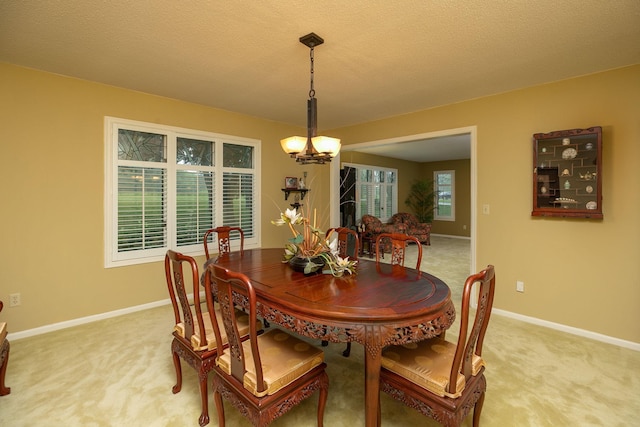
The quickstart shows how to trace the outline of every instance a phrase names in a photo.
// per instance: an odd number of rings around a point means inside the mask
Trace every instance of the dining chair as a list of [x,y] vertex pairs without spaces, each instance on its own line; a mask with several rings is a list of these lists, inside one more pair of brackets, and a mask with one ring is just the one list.
[[209,236],[213,234],[217,234],[218,254],[221,255],[231,252],[231,241],[230,236],[231,232],[235,232],[239,233],[240,247],[240,251],[243,252],[244,244],[244,231],[239,227],[222,226],[210,229],[205,232],[203,240],[206,260],[210,259],[210,254],[208,246],[209,240]]
[[[171,390],[175,394],[180,392],[182,384],[182,374],[180,358],[184,360],[197,371],[198,375],[202,407],[202,412],[199,418],[200,427],[209,423],[207,382],[209,373],[215,362],[215,356],[218,349],[216,336],[213,332],[212,320],[221,318],[211,314],[218,310],[215,306],[211,292],[204,291],[206,311],[202,310],[198,269],[195,259],[172,250],[168,250],[165,257],[165,273],[170,298],[173,308],[175,320],[171,348],[177,381]],[[248,316],[238,315],[238,333],[246,338],[249,332]],[[220,338],[221,345],[228,343],[224,333]],[[190,304],[189,291],[193,293],[193,305]],[[187,269],[183,268],[184,263],[188,265]],[[256,322],[255,327],[261,326]]]
[[380,255],[384,249],[383,240],[391,240],[391,264],[404,266],[406,246],[409,241],[416,243],[418,251],[415,269],[420,270],[422,255],[422,246],[419,240],[415,236],[399,233],[380,233],[376,239],[376,263],[380,263]]
[[[357,260],[359,253],[359,240],[358,233],[351,229],[343,227],[338,228],[331,228],[327,230],[326,237],[328,237],[334,233],[337,233],[337,245],[338,255],[343,258],[347,257],[352,260]],[[347,342],[347,345],[345,349],[342,353],[344,357],[349,357],[351,349],[351,342]],[[354,244],[352,256],[349,253],[349,238],[353,239]],[[328,346],[328,341],[322,341],[322,346]]]
[[[0,322],[0,396],[2,396],[10,394],[11,390],[10,388],[5,386],[5,381],[6,371],[8,363],[9,358],[10,344],[7,338],[7,327],[6,322]],[[3,307],[3,302],[0,300],[0,313]]]
[[[223,321],[214,322],[214,332],[218,342],[225,330],[230,345],[226,348],[219,344],[212,383],[214,398],[218,414],[220,427],[225,426],[224,397],[256,426],[265,426],[319,390],[319,399],[317,413],[317,425],[322,426],[329,385],[328,375],[325,371],[324,354],[321,350],[284,331],[274,328],[258,336],[255,324],[257,313],[257,298],[255,290],[248,277],[241,273],[232,272],[217,264],[210,264],[205,279],[208,289],[215,280]],[[242,342],[237,332],[238,314],[233,308],[241,299],[249,310],[250,328],[249,340]]]
[[[327,238],[334,233],[338,234],[337,235],[337,247],[339,256],[343,258],[348,257],[353,260],[357,260],[359,253],[359,240],[358,233],[354,230],[344,227],[339,228],[329,228],[326,233]],[[349,254],[349,240],[353,241],[353,250],[352,254]]]
[[[446,426],[460,426],[473,407],[473,426],[478,427],[486,389],[486,380],[484,375],[485,363],[482,357],[482,347],[492,308],[495,285],[495,273],[493,265],[489,265],[484,270],[467,278],[463,290],[459,335],[456,343],[446,340],[441,336],[416,343],[388,347],[382,352],[380,379],[380,389],[399,401]],[[478,283],[477,305],[472,327],[469,331],[470,304],[472,297],[472,288]],[[382,416],[378,413],[378,426]]]

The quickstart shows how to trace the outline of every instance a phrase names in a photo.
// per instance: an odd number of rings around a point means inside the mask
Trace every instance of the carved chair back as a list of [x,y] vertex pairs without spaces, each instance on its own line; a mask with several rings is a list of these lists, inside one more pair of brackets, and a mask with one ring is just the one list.
[[[339,256],[343,258],[347,257],[353,260],[357,260],[359,252],[359,244],[360,246],[358,235],[356,231],[345,227],[338,228],[332,228],[328,229],[326,233],[326,237],[329,238],[333,233],[337,233],[337,247]],[[349,243],[350,239],[353,243],[353,250],[352,254],[349,254]]]
[[[190,342],[191,338],[195,333],[199,338],[199,346],[206,346],[206,333],[201,304],[198,267],[195,259],[172,250],[168,250],[165,257],[165,272],[168,290],[173,309],[175,321],[175,325],[183,325],[185,339]],[[205,293],[207,308],[210,304],[213,310],[213,302],[209,294]],[[188,294],[193,293],[193,307],[190,303]],[[185,271],[183,266],[185,263],[189,268]]]
[[384,250],[381,246],[386,242],[384,241],[390,242],[391,250],[391,265],[400,265],[404,266],[405,260],[406,246],[409,241],[416,243],[418,252],[415,269],[420,270],[422,255],[422,246],[419,240],[414,236],[398,233],[382,233],[376,237],[376,262],[379,263],[381,254]]
[[[165,257],[165,272],[167,285],[174,314],[175,323],[171,348],[174,366],[176,373],[176,383],[171,390],[174,394],[181,391],[182,381],[182,373],[180,359],[181,357],[198,372],[202,411],[198,422],[202,427],[209,422],[208,407],[208,374],[212,369],[216,348],[212,345],[213,337],[207,335],[207,329],[211,322],[210,312],[214,311],[213,298],[210,292],[205,292],[207,310],[203,313],[201,304],[198,267],[195,259],[172,250],[168,250]],[[190,305],[188,294],[193,293],[193,306]],[[186,264],[187,268],[182,267]]]
[[208,244],[210,235],[217,234],[218,252],[219,256],[231,252],[231,244],[230,233],[235,232],[239,233],[240,247],[240,251],[243,252],[244,244],[244,232],[240,227],[220,226],[206,231],[204,235],[203,241],[206,259],[210,259]]

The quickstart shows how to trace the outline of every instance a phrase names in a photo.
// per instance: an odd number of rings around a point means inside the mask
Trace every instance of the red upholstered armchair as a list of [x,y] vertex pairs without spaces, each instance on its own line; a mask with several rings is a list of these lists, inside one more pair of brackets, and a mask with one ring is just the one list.
[[403,212],[394,214],[389,220],[389,224],[393,224],[397,229],[402,228],[400,224],[404,225],[405,229],[404,233],[417,238],[423,245],[430,245],[430,238],[431,224],[427,223],[420,223],[415,216],[409,213]]
[[[406,234],[406,225],[402,223],[396,224],[385,224],[377,217],[369,215],[364,215],[362,218],[362,223],[364,226],[364,231],[367,236],[371,238],[371,241],[375,242],[378,235],[384,233],[402,233]],[[386,239],[382,242],[384,252],[391,252],[391,241]]]
[[[382,233],[396,233],[405,234],[416,237],[423,245],[430,245],[430,238],[431,224],[418,222],[417,218],[413,215],[409,213],[397,213],[392,216],[387,224],[383,223],[377,217],[365,214],[362,218],[362,223],[364,226],[364,231],[374,242],[378,235]],[[387,253],[391,251],[391,241],[387,239],[383,243],[384,252]]]

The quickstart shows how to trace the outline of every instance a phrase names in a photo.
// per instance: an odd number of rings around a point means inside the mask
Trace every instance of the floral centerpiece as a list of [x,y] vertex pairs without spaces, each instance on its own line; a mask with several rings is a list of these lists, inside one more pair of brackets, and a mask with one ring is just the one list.
[[[309,218],[304,216],[304,211],[299,212],[294,208],[281,213],[279,219],[270,222],[275,225],[280,226],[287,225],[292,232],[293,236],[286,245],[283,257],[283,263],[288,263],[295,269],[298,265],[304,274],[310,274],[324,267],[323,273],[339,277],[345,273],[350,274],[355,273],[355,266],[357,262],[339,256],[337,249],[337,240],[331,241],[332,233],[325,237],[324,232],[317,227],[317,216],[315,208],[313,212],[313,221]],[[301,226],[301,230],[297,230],[296,226]]]

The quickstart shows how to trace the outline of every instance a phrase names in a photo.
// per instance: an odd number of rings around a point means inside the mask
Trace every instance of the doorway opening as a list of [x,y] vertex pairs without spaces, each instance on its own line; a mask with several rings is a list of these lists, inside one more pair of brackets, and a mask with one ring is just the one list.
[[[341,151],[331,163],[330,180],[330,223],[332,227],[340,226],[341,182],[341,153],[351,151],[363,151],[381,155],[385,152],[392,152],[396,155],[405,149],[408,151],[417,149],[412,156],[419,152],[426,154],[438,155],[437,160],[453,160],[445,157],[454,155],[455,149],[468,151],[470,162],[470,204],[471,208],[470,217],[470,268],[472,273],[476,267],[477,205],[477,126],[470,126],[420,134],[410,135],[388,139],[371,141],[355,144],[343,145]],[[456,143],[453,142],[455,137]]]

